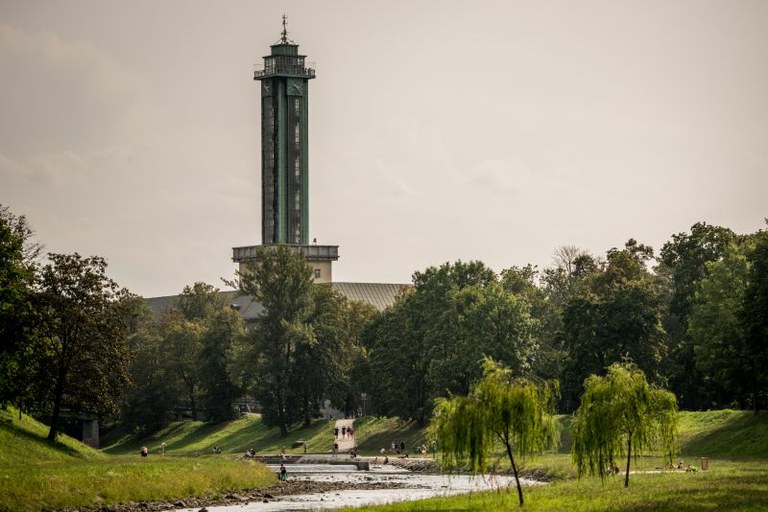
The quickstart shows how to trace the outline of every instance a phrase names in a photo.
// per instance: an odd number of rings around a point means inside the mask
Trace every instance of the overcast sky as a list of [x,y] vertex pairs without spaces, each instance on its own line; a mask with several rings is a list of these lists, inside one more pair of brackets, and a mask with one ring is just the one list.
[[310,82],[310,238],[341,247],[334,280],[364,282],[409,282],[412,272],[447,261],[479,259],[498,271],[513,265],[550,265],[556,247],[568,244],[601,254],[633,237],[655,248],[699,220],[745,233],[762,228],[768,209],[768,2],[762,0],[450,1],[106,1],[0,0],[0,202],[17,214],[26,214],[47,250],[105,256],[112,278],[143,296],[176,294],[187,284],[202,280],[223,288],[220,277],[233,277],[232,246],[260,244],[260,90],[252,78],[253,67],[279,38],[282,13],[287,13],[289,36],[316,66],[317,78]]

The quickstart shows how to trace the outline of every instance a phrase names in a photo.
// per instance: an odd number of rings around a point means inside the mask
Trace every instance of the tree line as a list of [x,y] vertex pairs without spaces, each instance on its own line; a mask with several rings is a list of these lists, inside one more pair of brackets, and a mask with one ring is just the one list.
[[689,232],[676,234],[662,248],[657,258],[652,248],[630,238],[623,248],[613,248],[598,257],[571,245],[558,248],[553,265],[540,271],[532,266],[512,267],[497,274],[480,262],[452,262],[414,273],[413,285],[395,305],[376,318],[364,340],[368,351],[369,379],[365,383],[377,412],[427,422],[437,397],[468,394],[471,384],[481,378],[478,362],[486,355],[512,369],[560,381],[559,412],[574,412],[582,395],[584,382],[590,375],[603,375],[612,363],[632,362],[647,375],[652,384],[670,389],[678,397],[681,408],[695,410],[726,407],[753,408],[757,412],[768,391],[768,230],[739,236],[729,229],[697,222]]
[[448,263],[413,273],[413,285],[405,288],[395,304],[381,312],[343,297],[329,285],[313,285],[311,269],[300,255],[283,246],[261,252],[258,263],[229,283],[258,302],[262,312],[249,326],[213,285],[198,282],[184,288],[173,307],[155,316],[145,303],[109,278],[103,258],[49,254],[45,263],[26,218],[0,206],[0,329],[3,341],[0,365],[0,405],[12,404],[49,421],[53,438],[61,411],[89,412],[104,420],[119,419],[128,429],[153,430],[178,417],[181,411],[216,422],[237,416],[236,400],[248,396],[259,404],[265,422],[287,433],[291,427],[308,424],[327,400],[350,415],[366,402],[368,412],[429,422],[438,398],[469,394],[482,375],[481,361],[488,356],[505,367],[561,383],[557,411],[573,412],[578,406],[586,378],[604,374],[612,363],[633,363],[654,384],[674,392],[684,410],[732,406],[759,409],[768,388],[768,231],[739,235],[727,228],[698,223],[664,243],[657,258],[652,248],[633,240],[598,257],[571,245],[558,248],[551,267],[514,266],[497,273],[478,261]]

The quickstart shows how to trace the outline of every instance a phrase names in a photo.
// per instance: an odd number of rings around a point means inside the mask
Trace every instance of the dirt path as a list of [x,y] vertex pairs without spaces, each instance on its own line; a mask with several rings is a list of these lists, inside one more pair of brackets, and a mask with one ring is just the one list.
[[353,427],[354,419],[340,419],[336,421],[335,426],[339,432],[338,436],[335,440],[339,446],[339,453],[341,454],[346,453],[355,446],[355,442],[354,437],[347,434],[342,436],[342,428]]

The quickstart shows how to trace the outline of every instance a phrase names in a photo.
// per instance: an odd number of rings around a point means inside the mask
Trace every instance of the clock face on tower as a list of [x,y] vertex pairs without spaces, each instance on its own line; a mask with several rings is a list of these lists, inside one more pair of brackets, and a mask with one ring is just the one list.
[[270,96],[271,94],[271,84],[266,81],[265,81],[263,82],[262,83],[262,96]]
[[287,94],[293,96],[303,96],[303,85],[301,81],[292,79],[288,81]]

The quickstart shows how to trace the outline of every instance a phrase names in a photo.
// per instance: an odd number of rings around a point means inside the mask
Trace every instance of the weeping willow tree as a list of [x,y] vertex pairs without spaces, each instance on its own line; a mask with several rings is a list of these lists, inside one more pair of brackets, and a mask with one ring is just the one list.
[[615,466],[615,458],[626,455],[625,487],[629,486],[629,473],[632,454],[637,458],[643,450],[662,450],[668,462],[672,463],[677,437],[677,402],[674,393],[649,385],[644,373],[632,363],[624,364],[615,363],[609,367],[606,377],[592,375],[585,380],[585,390],[572,424],[573,438],[572,457],[580,476],[586,473],[591,475],[598,474],[602,480]]
[[513,469],[520,506],[524,504],[515,455],[532,455],[549,448],[555,448],[559,441],[559,430],[552,414],[558,390],[556,382],[540,381],[513,375],[512,371],[487,357],[483,364],[483,377],[471,390],[468,396],[441,398],[436,401],[435,415],[429,427],[430,438],[437,443],[441,451],[441,462],[445,468],[466,462],[473,474],[485,472],[492,452],[502,443]]

